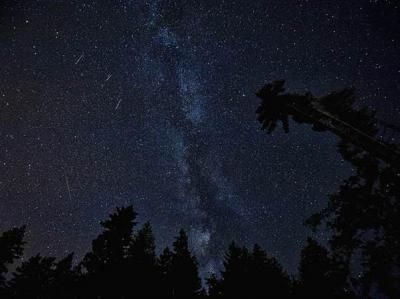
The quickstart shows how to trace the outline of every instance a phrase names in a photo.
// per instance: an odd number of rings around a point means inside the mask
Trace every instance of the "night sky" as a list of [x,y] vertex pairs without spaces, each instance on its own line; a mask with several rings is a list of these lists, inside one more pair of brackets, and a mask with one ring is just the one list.
[[[398,125],[400,80],[400,7],[397,1],[279,0],[251,1],[247,0],[213,1],[178,0],[18,1],[2,0],[0,5],[0,226],[2,230],[25,223],[28,229],[26,255],[41,253],[60,257],[73,250],[79,259],[89,249],[91,240],[101,231],[99,223],[118,206],[132,204],[139,214],[140,223],[149,220],[153,225],[159,249],[170,244],[181,226],[187,230],[192,247],[199,258],[203,273],[217,269],[219,260],[230,241],[234,240],[243,245],[258,243],[279,260],[290,273],[295,273],[301,247],[312,232],[302,224],[305,218],[325,206],[327,198],[352,171],[336,151],[337,138],[329,133],[315,133],[309,127],[292,124],[289,135],[277,130],[271,136],[260,130],[255,113],[259,102],[254,93],[268,81],[286,78],[289,91],[310,91],[318,96],[349,85],[357,88],[361,104],[375,108],[380,118]],[[329,235],[323,231],[313,235],[323,242]]]

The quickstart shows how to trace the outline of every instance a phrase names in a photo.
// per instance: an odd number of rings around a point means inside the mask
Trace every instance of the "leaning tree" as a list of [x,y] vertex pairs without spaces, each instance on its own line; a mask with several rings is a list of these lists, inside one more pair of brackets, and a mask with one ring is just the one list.
[[[355,167],[356,173],[342,183],[339,190],[330,196],[327,207],[307,219],[306,223],[314,228],[324,224],[333,231],[330,246],[338,264],[342,265],[354,285],[363,296],[367,297],[374,292],[383,293],[392,298],[400,296],[400,220],[400,148],[394,142],[393,134],[397,134],[400,130],[395,126],[377,119],[374,112],[367,108],[358,108],[353,88],[333,92],[323,97],[316,97],[309,93],[302,94],[285,93],[284,80],[268,83],[256,94],[262,101],[256,112],[263,129],[271,133],[281,121],[285,132],[289,132],[289,120],[311,125],[314,131],[331,132],[339,137],[338,149],[341,155]],[[351,271],[362,269],[356,276],[351,277]]]

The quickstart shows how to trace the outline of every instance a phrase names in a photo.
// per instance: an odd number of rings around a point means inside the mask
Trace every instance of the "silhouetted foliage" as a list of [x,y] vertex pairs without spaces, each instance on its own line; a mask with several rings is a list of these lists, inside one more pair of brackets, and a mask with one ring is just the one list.
[[[356,100],[354,89],[348,88],[339,91],[335,91],[325,96],[319,98],[315,97],[310,93],[301,94],[289,93],[284,94],[285,90],[284,86],[285,80],[280,80],[267,84],[255,94],[263,100],[256,111],[258,120],[262,125],[262,129],[266,129],[269,134],[276,128],[278,121],[281,121],[285,132],[289,132],[289,117],[291,116],[293,120],[299,123],[308,123],[312,125],[314,130],[318,131],[333,130],[332,121],[340,121],[336,125],[346,123],[361,131],[367,135],[372,136],[377,132],[376,127],[376,120],[373,112],[366,109],[354,109],[354,104]],[[334,134],[339,134],[343,138],[346,136],[335,130]]]
[[201,283],[198,272],[198,264],[196,258],[189,250],[188,239],[184,230],[181,230],[173,243],[173,249],[169,271],[166,273],[169,278],[170,286],[173,298],[193,298],[200,294],[201,288]]
[[173,294],[172,285],[172,275],[169,274],[171,273],[172,257],[173,255],[171,250],[167,247],[166,247],[160,255],[158,259],[157,260],[157,264],[160,277],[160,293],[165,295],[167,299],[168,298],[172,298]]
[[[150,223],[145,223],[139,231],[134,231],[136,215],[132,207],[120,208],[101,224],[105,230],[93,241],[92,249],[75,268],[73,264],[73,253],[58,261],[53,257],[43,257],[38,254],[21,263],[8,281],[3,281],[1,298],[206,298],[355,298],[350,283],[350,271],[348,262],[340,251],[347,242],[337,237],[332,240],[332,253],[310,238],[306,246],[302,251],[299,269],[299,279],[292,282],[277,260],[266,253],[260,246],[256,245],[250,250],[232,243],[225,254],[223,268],[219,275],[213,274],[207,279],[208,295],[202,287],[196,257],[190,252],[187,234],[182,229],[173,243],[173,251],[167,247],[157,258],[154,238]],[[397,291],[392,274],[393,267],[392,252],[385,246],[378,247],[374,242],[369,242],[365,254],[369,257],[363,259],[365,271],[357,281],[362,298],[367,298],[377,290],[384,293],[390,298],[394,298]],[[24,227],[6,232],[0,238],[2,257],[2,273],[7,273],[7,266],[16,260],[22,253]]]
[[128,252],[128,259],[129,271],[132,275],[130,278],[135,286],[135,293],[141,298],[152,297],[153,299],[156,295],[160,295],[158,286],[160,279],[156,263],[155,242],[151,226],[149,223],[145,223],[142,229],[140,229],[134,238]]
[[24,239],[25,230],[25,226],[18,228],[14,228],[8,231],[3,232],[0,238],[0,297],[5,296],[5,276],[8,272],[8,266],[11,264],[23,254],[23,247],[25,243],[23,239]]
[[207,281],[209,288],[209,295],[213,298],[256,298],[269,296],[272,298],[287,298],[290,294],[290,280],[276,259],[268,256],[264,250],[259,246],[255,245],[251,253],[246,247],[238,247],[235,243],[231,243],[224,259],[224,269],[221,273],[221,279],[219,279],[213,274]]
[[73,254],[69,254],[69,255],[55,263],[54,270],[52,274],[52,281],[50,289],[50,298],[73,298],[77,293],[77,288],[79,280],[79,274],[76,268],[73,267]]
[[272,297],[277,298],[287,298],[290,294],[290,281],[287,274],[283,270],[279,262],[274,257],[269,257],[266,253],[257,243],[253,248],[251,259],[250,274],[250,287],[254,296],[261,294],[267,294]]
[[13,278],[9,281],[8,296],[11,298],[72,298],[75,290],[75,285],[77,281],[77,273],[72,268],[73,255],[71,254],[58,262],[55,262],[55,258],[51,257],[42,257],[39,254],[23,262],[16,270],[13,274]]
[[[265,86],[257,95],[263,100],[257,111],[258,119],[270,133],[275,127],[277,118],[283,121],[289,114],[296,122],[312,124],[314,130],[321,131],[329,130],[340,137],[339,150],[342,156],[354,166],[356,173],[342,184],[339,191],[331,196],[327,208],[309,218],[306,223],[314,227],[325,223],[333,232],[330,245],[336,265],[341,267],[340,276],[346,275],[348,281],[352,282],[354,287],[365,299],[374,294],[383,294],[391,298],[400,298],[400,220],[400,153],[398,145],[377,138],[378,124],[383,122],[377,120],[374,113],[366,108],[356,108],[354,90],[346,89],[332,93],[324,97],[317,98],[308,93],[304,95],[292,94],[284,94],[284,81],[277,81]],[[284,124],[285,130],[287,125],[285,119]],[[355,276],[352,272],[358,272]]]
[[[309,218],[308,224],[315,225],[324,221],[334,233],[330,243],[333,251],[343,261],[350,265],[355,255],[361,254],[361,279],[353,279],[362,290],[363,296],[368,297],[374,289],[392,298],[400,297],[400,237],[400,224],[398,220],[400,216],[400,179],[399,170],[397,166],[381,162],[380,157],[353,144],[350,140],[342,139],[339,144],[339,150],[343,157],[352,163],[356,170],[356,174],[344,181],[338,192],[331,196],[327,208]],[[368,121],[360,120],[360,123],[368,123]]]
[[49,294],[51,282],[53,278],[52,276],[54,269],[54,263],[55,259],[51,257],[42,257],[37,255],[24,262],[16,270],[13,277],[10,282],[11,298],[49,298],[50,294]]
[[358,173],[345,181],[338,192],[330,197],[330,201],[328,207],[311,218],[315,223],[327,220],[328,225],[334,232],[331,242],[332,250],[350,265],[352,260],[355,255],[361,254],[361,279],[357,282],[365,297],[376,287],[381,292],[392,298],[400,297],[400,243],[399,239],[400,231],[400,224],[398,220],[400,215],[400,189],[400,178],[397,171],[387,166],[378,166],[376,159],[370,158],[366,155],[363,164],[358,167]]
[[332,257],[330,255],[327,249],[318,244],[318,242],[310,238],[308,238],[306,246],[303,249],[301,253],[301,259],[299,267],[299,279],[296,291],[296,296],[302,298],[352,298],[353,295],[346,281],[347,279],[347,273],[342,269],[341,264]]
[[[44,257],[37,255],[23,262],[16,269],[8,283],[3,283],[1,298],[161,298],[200,298],[206,295],[201,287],[201,281],[198,274],[198,268],[196,259],[190,250],[186,233],[182,229],[173,244],[173,252],[166,248],[161,255],[157,258],[155,247],[155,242],[151,225],[146,222],[138,232],[134,232],[136,213],[131,206],[124,208],[119,208],[105,221],[101,222],[103,230],[93,242],[91,251],[87,253],[77,267],[73,267],[73,253],[58,261],[53,257]],[[7,265],[11,263],[22,254],[24,228],[7,231],[0,238],[1,265],[2,273],[7,273]]]
[[263,101],[259,107],[256,112],[258,115],[258,121],[262,123],[262,129],[266,129],[269,134],[276,128],[278,121],[281,121],[285,132],[289,132],[289,114],[285,108],[286,104],[286,98],[282,97],[283,96],[278,97],[279,94],[285,91],[284,86],[285,80],[280,80],[274,82],[270,84],[265,85],[256,95],[262,98],[268,98],[270,101]]
[[116,212],[110,215],[109,219],[101,223],[104,230],[92,243],[92,251],[86,254],[82,262],[82,266],[86,272],[84,285],[88,294],[95,295],[101,298],[110,297],[122,297],[130,287],[130,280],[132,277],[127,276],[129,268],[127,264],[130,246],[133,241],[133,229],[136,224],[135,220],[137,215],[131,206],[124,208],[117,208]]

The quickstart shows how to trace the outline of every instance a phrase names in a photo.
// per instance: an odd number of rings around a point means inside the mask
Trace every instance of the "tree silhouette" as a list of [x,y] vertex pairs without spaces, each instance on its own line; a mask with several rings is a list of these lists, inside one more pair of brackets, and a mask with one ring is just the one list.
[[313,227],[325,222],[334,233],[330,242],[333,252],[346,264],[350,274],[350,267],[355,255],[361,253],[360,274],[361,279],[356,278],[357,286],[362,289],[363,296],[368,297],[374,289],[378,289],[377,293],[383,293],[390,298],[400,297],[400,238],[400,224],[398,220],[400,216],[400,182],[399,169],[390,164],[384,163],[373,153],[367,152],[351,143],[351,141],[342,139],[339,145],[339,150],[343,157],[352,163],[357,173],[344,181],[338,192],[330,196],[328,206],[308,219],[307,223]]
[[173,254],[169,247],[166,247],[160,255],[157,260],[157,264],[158,270],[160,277],[160,294],[161,294],[166,298],[171,298],[173,297],[173,293],[172,282],[173,281],[171,273],[172,260]]
[[250,258],[249,253],[247,249],[238,247],[233,241],[229,247],[228,251],[225,256],[224,261],[224,270],[222,271],[221,288],[222,297],[227,298],[234,296],[242,297],[248,295],[248,290],[246,287],[246,281],[249,276],[249,264]]
[[370,296],[372,292],[384,294],[391,298],[400,297],[400,225],[398,219],[400,215],[400,152],[398,146],[378,139],[376,135],[379,130],[378,125],[380,121],[376,119],[374,113],[368,109],[356,107],[356,98],[352,89],[346,89],[332,93],[324,97],[317,98],[310,95],[284,94],[283,81],[277,81],[265,86],[257,95],[263,99],[257,111],[259,121],[271,132],[274,128],[279,115],[290,115],[296,122],[312,124],[314,130],[321,131],[329,130],[340,137],[339,150],[342,156],[354,166],[356,173],[342,184],[339,191],[331,196],[327,208],[309,218],[306,223],[314,227],[325,223],[333,232],[330,244],[335,260],[342,268],[342,272],[350,276],[355,268],[350,266],[357,260],[362,273],[352,277],[355,287],[361,289],[364,297]]
[[56,263],[54,257],[43,257],[39,254],[32,257],[22,263],[13,274],[13,276],[9,283],[7,296],[11,298],[73,298],[77,279],[77,273],[72,268],[73,253]]
[[318,242],[310,238],[308,238],[306,246],[303,249],[301,253],[301,259],[299,267],[299,283],[296,295],[301,298],[352,298],[353,294],[350,292],[349,287],[346,281],[347,276],[340,266],[340,263],[330,256],[328,250],[318,244]]
[[289,132],[289,115],[285,108],[285,106],[287,99],[281,96],[278,97],[279,94],[285,91],[284,86],[285,80],[280,80],[266,85],[256,94],[258,97],[267,98],[270,100],[268,101],[263,101],[259,107],[256,112],[258,115],[258,121],[262,123],[262,129],[266,129],[268,133],[271,133],[277,126],[278,121],[281,121],[285,132]]
[[85,280],[86,292],[102,298],[109,297],[121,298],[130,289],[131,285],[130,278],[126,275],[129,271],[128,262],[129,249],[133,241],[133,229],[136,224],[135,220],[137,215],[131,206],[124,208],[117,208],[116,212],[110,215],[108,220],[101,222],[104,230],[92,243],[92,251],[86,254],[81,264],[86,273]]
[[[333,92],[325,96],[319,98],[315,97],[310,93],[301,94],[289,93],[284,94],[285,90],[284,86],[285,80],[278,80],[271,83],[267,84],[259,91],[256,94],[262,101],[256,111],[257,119],[262,125],[262,129],[266,129],[269,134],[276,128],[278,121],[281,121],[285,132],[289,132],[289,117],[291,116],[293,120],[299,123],[307,123],[312,125],[314,130],[319,131],[325,131],[329,129],[342,138],[346,138],[348,132],[342,131],[345,129],[353,129],[353,132],[361,133],[372,136],[377,132],[376,125],[376,120],[373,112],[367,109],[354,109],[356,98],[354,89],[348,88]],[[351,126],[342,127],[347,124]]]
[[5,276],[8,272],[8,266],[11,264],[23,254],[23,247],[25,244],[24,238],[25,232],[25,226],[18,228],[14,228],[10,230],[3,232],[0,238],[0,297],[6,296],[5,281]]
[[280,298],[287,298],[290,294],[290,281],[287,275],[275,258],[268,257],[265,251],[260,246],[255,245],[251,253],[246,247],[238,247],[234,242],[230,244],[228,251],[225,256],[224,263],[224,269],[221,274],[221,280],[214,275],[209,278],[207,282],[209,287],[209,294],[211,298],[259,298],[263,297]]
[[259,294],[266,294],[270,297],[277,298],[287,298],[290,294],[290,280],[287,274],[283,271],[282,267],[275,258],[267,256],[266,252],[258,245],[256,244],[253,249],[251,258],[250,275],[249,277],[251,293],[255,296]]
[[[275,258],[271,257],[256,243],[251,251],[245,247],[240,247],[232,242],[225,255],[223,264],[224,268],[218,276],[214,274],[207,279],[208,296],[201,287],[196,258],[190,251],[186,234],[182,229],[173,243],[173,251],[167,247],[157,258],[151,224],[145,223],[141,229],[134,233],[136,214],[132,207],[118,209],[102,224],[104,231],[92,242],[92,251],[88,253],[78,267],[73,267],[73,253],[58,261],[52,257],[43,257],[38,254],[21,263],[8,282],[3,280],[1,298],[206,298],[355,298],[354,288],[361,298],[369,298],[383,293],[389,298],[396,298],[398,284],[394,280],[396,274],[395,269],[393,247],[397,240],[385,239],[386,243],[376,243],[377,237],[357,240],[351,233],[346,235],[348,227],[343,223],[343,231],[333,236],[330,252],[310,237],[301,253],[301,260],[299,266],[299,280],[293,283]],[[0,249],[2,261],[2,273],[7,273],[7,266],[22,254],[23,237],[24,227],[3,233],[0,239]],[[351,269],[347,255],[358,248],[362,248],[362,272],[357,279],[350,277]],[[351,187],[352,197],[359,195],[364,198],[372,188],[365,194]],[[338,214],[336,221],[347,219],[342,214]],[[371,225],[371,220],[364,219],[366,228]],[[359,228],[361,223],[349,223]],[[395,236],[394,232],[384,237]],[[350,203],[348,208],[353,213]],[[374,219],[379,223],[380,219]]]
[[167,272],[168,280],[170,284],[170,289],[173,298],[193,298],[199,295],[201,288],[201,283],[198,272],[198,264],[195,256],[190,252],[188,244],[188,238],[184,230],[180,230],[179,234],[173,243],[173,250],[170,262],[169,272]]
[[79,274],[77,270],[73,266],[73,259],[74,255],[72,253],[67,256],[59,261],[55,263],[55,268],[53,272],[53,277],[51,286],[50,291],[50,298],[72,298],[77,295],[77,287],[79,278]]
[[38,255],[32,257],[25,262],[22,263],[16,270],[9,284],[11,296],[13,298],[50,298],[50,294],[51,284],[53,279],[54,265],[55,258],[51,257],[43,257],[38,254]]
[[133,273],[131,278],[135,286],[135,293],[141,298],[149,297],[153,298],[158,294],[159,290],[160,278],[156,264],[155,243],[152,229],[150,223],[145,223],[142,229],[139,230],[133,240],[128,252],[128,264],[130,268],[129,273]]

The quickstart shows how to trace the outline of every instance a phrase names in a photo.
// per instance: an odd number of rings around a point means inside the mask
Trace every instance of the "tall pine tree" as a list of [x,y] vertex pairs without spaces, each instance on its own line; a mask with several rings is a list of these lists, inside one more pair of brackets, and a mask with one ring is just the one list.
[[128,272],[133,276],[131,277],[134,287],[134,293],[141,298],[153,298],[159,293],[160,277],[157,270],[155,248],[155,241],[150,223],[145,223],[142,229],[139,230],[133,239],[129,251],[128,262],[129,268]]
[[120,298],[124,296],[131,287],[132,283],[128,277],[129,271],[128,263],[129,249],[133,240],[133,229],[136,224],[135,220],[137,215],[131,206],[128,207],[118,208],[116,212],[110,215],[109,219],[101,223],[104,230],[92,243],[92,251],[86,254],[81,265],[86,273],[85,278],[86,292],[92,296],[97,296],[101,298]]
[[306,246],[303,249],[301,253],[301,258],[299,266],[299,280],[296,292],[297,296],[301,297],[318,298],[352,298],[353,295],[346,281],[347,276],[340,264],[340,262],[331,257],[327,249],[323,247],[316,241],[310,238],[308,238]]
[[173,298],[193,298],[199,295],[201,288],[201,283],[198,271],[198,264],[196,258],[189,249],[188,242],[188,238],[184,230],[181,230],[178,235],[173,244],[173,250],[169,272],[168,274],[171,285],[170,285]]
[[218,280],[215,275],[208,280],[209,290],[210,295],[220,298],[287,298],[290,294],[290,281],[287,274],[283,270],[281,266],[275,258],[269,257],[263,249],[259,246],[255,245],[251,253],[246,247],[238,247],[235,243],[231,243],[224,259],[224,269],[221,274],[221,279]]
[[157,260],[157,266],[159,275],[160,283],[160,287],[159,291],[160,297],[168,298],[172,298],[173,296],[172,280],[171,269],[173,253],[167,246],[160,255]]

